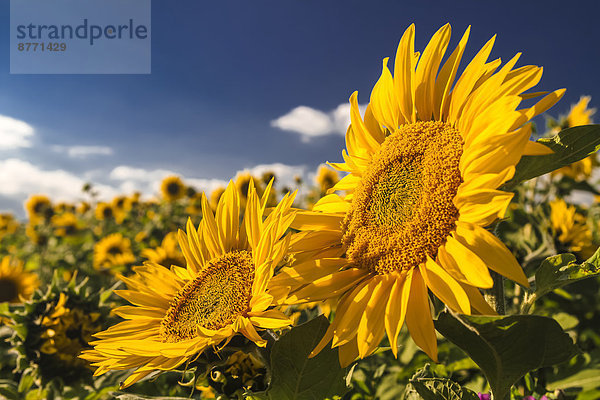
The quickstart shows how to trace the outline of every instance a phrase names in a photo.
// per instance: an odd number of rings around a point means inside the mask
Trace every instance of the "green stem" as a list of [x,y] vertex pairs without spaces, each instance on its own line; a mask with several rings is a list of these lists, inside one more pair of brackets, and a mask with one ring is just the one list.
[[484,296],[486,301],[492,306],[499,315],[504,315],[506,311],[505,303],[504,286],[504,277],[494,271],[490,271],[491,276],[493,280],[493,287],[487,291]]

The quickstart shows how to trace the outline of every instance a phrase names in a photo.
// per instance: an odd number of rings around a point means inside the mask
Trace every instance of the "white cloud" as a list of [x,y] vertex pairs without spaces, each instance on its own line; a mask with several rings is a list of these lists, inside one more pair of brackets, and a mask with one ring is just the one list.
[[[302,141],[307,142],[314,137],[333,134],[337,134],[344,135],[350,122],[350,103],[339,104],[333,111],[325,112],[306,106],[300,106],[296,107],[286,114],[271,121],[271,126],[283,130],[295,132],[300,134]],[[362,114],[366,108],[366,105],[358,107]]]
[[61,153],[66,153],[69,157],[74,158],[84,158],[89,156],[100,155],[111,155],[114,153],[112,148],[105,146],[64,146],[56,145],[51,148],[55,151]]
[[[61,170],[44,170],[26,161],[14,158],[9,159],[0,161],[0,194],[16,200],[23,200],[32,194],[40,193],[50,196],[53,200],[64,201],[73,201],[83,198],[82,187],[87,182],[83,179],[67,171]],[[104,185],[94,185],[94,187],[102,198],[109,198],[115,195],[116,191],[111,187]]]
[[296,186],[295,181],[296,177],[299,176],[304,179],[307,171],[306,166],[293,166],[280,163],[275,163],[271,164],[260,164],[253,167],[241,170],[236,173],[236,177],[242,173],[249,172],[255,177],[260,178],[264,173],[269,172],[274,173],[276,177],[275,186],[280,189],[285,187],[289,188],[293,188]]
[[21,148],[26,147],[31,147],[31,140],[34,135],[34,130],[32,126],[23,121],[6,116],[0,114],[0,150]]

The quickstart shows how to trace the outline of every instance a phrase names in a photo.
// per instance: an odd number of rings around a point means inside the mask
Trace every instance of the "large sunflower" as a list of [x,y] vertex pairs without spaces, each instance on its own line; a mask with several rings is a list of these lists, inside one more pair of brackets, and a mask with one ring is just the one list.
[[268,218],[262,219],[269,190],[260,199],[251,183],[244,218],[240,225],[240,197],[234,185],[230,183],[220,201],[215,216],[210,209],[207,199],[203,197],[203,218],[197,230],[188,220],[187,234],[179,230],[179,242],[187,263],[187,269],[173,266],[169,269],[157,264],[148,262],[142,267],[134,267],[135,275],[130,278],[120,277],[130,289],[114,291],[134,305],[120,307],[114,311],[126,320],[96,335],[100,339],[91,343],[95,348],[81,355],[97,367],[96,376],[109,370],[137,368],[122,384],[125,388],[156,370],[171,370],[186,361],[191,360],[208,347],[228,342],[237,332],[262,347],[267,343],[256,331],[265,328],[277,329],[288,326],[291,322],[282,312],[268,308],[277,300],[266,290],[275,267],[285,256],[289,246],[289,235],[283,236],[295,216],[290,208],[295,196],[286,195]]
[[531,126],[528,121],[557,102],[565,90],[558,90],[547,95],[530,108],[516,110],[523,99],[537,97],[541,94],[522,94],[540,81],[543,69],[534,65],[514,68],[519,53],[502,67],[500,59],[487,62],[495,38],[491,39],[475,56],[455,83],[458,68],[469,34],[469,28],[440,70],[440,64],[450,40],[451,26],[445,25],[435,34],[421,55],[414,51],[414,24],[404,34],[398,46],[393,77],[384,58],[382,75],[374,87],[363,120],[359,111],[356,92],[350,97],[351,123],[346,135],[346,149],[342,154],[345,162],[330,165],[347,174],[329,191],[346,191],[346,197],[330,194],[322,198],[310,212],[300,212],[292,226],[302,231],[292,241],[292,251],[297,252],[295,266],[284,269],[272,282],[273,287],[286,285],[291,294],[286,303],[315,301],[339,296],[335,319],[313,354],[332,341],[332,347],[340,347],[340,362],[344,365],[373,352],[386,332],[395,356],[399,331],[405,322],[414,341],[433,359],[437,360],[437,344],[430,308],[428,289],[452,309],[462,313],[493,313],[477,288],[490,288],[493,284],[488,268],[524,285],[528,284],[522,269],[508,249],[492,234],[484,228],[503,216],[514,194],[497,189],[515,173],[515,166],[522,155],[546,154],[550,151],[542,145],[529,141]]
[[23,264],[20,260],[13,259],[9,256],[4,256],[0,262],[0,302],[18,303],[29,299],[39,284],[37,274],[25,272],[23,268]]

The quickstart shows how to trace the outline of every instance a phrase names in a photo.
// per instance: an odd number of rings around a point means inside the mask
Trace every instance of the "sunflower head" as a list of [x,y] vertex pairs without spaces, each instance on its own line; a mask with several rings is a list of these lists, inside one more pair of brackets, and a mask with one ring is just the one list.
[[177,176],[168,176],[162,180],[160,187],[161,193],[164,199],[170,202],[175,201],[183,197],[186,192],[186,188],[181,179]]
[[95,212],[95,218],[101,221],[104,221],[112,219],[115,217],[115,210],[111,205],[111,204],[104,202],[100,202],[96,205]]
[[208,348],[226,345],[237,333],[259,346],[266,346],[266,340],[258,333],[264,329],[278,329],[288,326],[291,321],[280,311],[268,308],[282,299],[274,297],[267,288],[276,266],[284,260],[289,247],[290,236],[285,234],[295,215],[290,208],[295,196],[286,195],[268,216],[264,216],[270,185],[260,198],[251,182],[248,187],[247,202],[243,218],[240,195],[231,181],[217,205],[216,213],[212,212],[205,196],[202,197],[202,221],[197,229],[188,221],[186,232],[179,231],[178,240],[186,262],[186,268],[173,265],[169,268],[148,261],[143,267],[134,267],[134,276],[122,279],[129,289],[114,292],[135,304],[118,308],[114,312],[126,320],[96,335],[100,339],[94,342],[95,350],[85,351],[82,356],[98,368],[97,375],[112,369],[138,368],[122,385],[129,386],[155,370],[171,370],[186,361],[195,359]]
[[149,248],[142,250],[141,255],[146,258],[150,262],[162,265],[168,267],[175,265],[182,267],[186,265],[184,257],[179,248],[177,240],[177,233],[171,232],[164,237],[160,246],[153,249]]
[[56,273],[45,294],[37,290],[31,299],[22,307],[14,309],[7,314],[14,332],[10,340],[13,347],[18,353],[15,372],[25,375],[31,375],[34,383],[41,388],[56,380],[66,384],[73,384],[83,379],[91,379],[92,372],[87,362],[77,357],[81,351],[89,347],[88,343],[92,338],[92,334],[101,330],[109,311],[100,303],[100,293],[90,293],[85,280],[76,285],[75,275],[69,283],[60,281]]
[[[209,203],[210,206],[213,211],[216,211],[217,207],[222,196],[225,191],[225,187],[221,186],[219,186],[213,190],[210,194]],[[198,199],[199,203],[200,207],[201,205],[202,197],[201,195]]]
[[0,302],[19,303],[24,301],[30,298],[39,284],[37,275],[34,273],[25,272],[21,261],[14,259],[9,256],[4,256],[0,262]]
[[94,247],[94,253],[93,264],[95,269],[100,270],[109,270],[113,271],[135,262],[135,257],[132,252],[131,247],[131,243],[129,239],[124,237],[121,233],[114,233],[100,240]]
[[337,171],[330,168],[325,165],[320,165],[318,169],[317,174],[315,178],[316,183],[322,195],[323,195],[336,184],[339,180],[339,175]]
[[88,202],[84,201],[81,201],[77,206],[76,210],[78,214],[83,215],[87,213],[91,208],[91,206]]
[[62,214],[53,216],[51,220],[55,230],[55,234],[58,236],[70,236],[76,234],[78,229],[78,219],[72,212],[67,212]]
[[41,222],[45,220],[49,220],[54,213],[50,199],[44,195],[32,195],[26,200],[25,204],[25,208],[29,218],[30,223],[36,224]]
[[[582,96],[577,104],[573,105],[568,115],[562,118],[559,122],[551,121],[554,126],[552,130],[555,132],[568,128],[578,126],[592,124],[593,122],[592,116],[596,113],[596,108],[588,108],[589,101],[591,100],[591,96]],[[553,175],[561,174],[579,181],[587,179],[591,177],[593,169],[599,164],[595,153],[583,159],[554,171],[550,174]]]
[[68,203],[64,202],[60,202],[54,206],[54,210],[55,214],[58,214],[70,212],[70,213],[75,212],[75,205]]
[[235,179],[235,185],[238,191],[242,204],[245,204],[247,194],[249,193],[249,189],[251,185],[254,189],[260,196],[262,193],[262,187],[260,184],[260,180],[257,180],[253,175],[246,171],[238,174]]
[[582,214],[578,213],[576,207],[572,205],[567,205],[563,199],[556,199],[550,202],[550,220],[554,235],[566,250],[578,253],[585,259],[589,258],[594,252],[597,247],[593,245],[592,238],[592,233],[587,224],[587,220]]
[[[504,215],[514,194],[497,190],[513,176],[521,156],[551,153],[544,145],[529,141],[532,126],[527,122],[557,102],[565,90],[551,92],[529,108],[518,108],[523,98],[534,98],[541,94],[523,94],[541,80],[542,68],[532,65],[514,68],[520,53],[502,66],[500,59],[488,61],[495,37],[488,41],[456,78],[470,30],[466,31],[455,50],[442,62],[450,40],[450,26],[446,25],[437,31],[422,53],[414,51],[415,28],[412,24],[403,35],[397,50],[392,75],[385,57],[381,75],[374,87],[364,114],[359,109],[357,92],[350,97],[350,124],[346,136],[346,149],[341,153],[345,162],[329,164],[346,175],[315,204],[312,212],[299,212],[293,226],[301,231],[291,242],[296,266],[284,269],[272,282],[273,286],[286,287],[291,291],[286,303],[318,301],[328,298],[338,298],[335,318],[315,353],[329,343],[340,348],[340,362],[344,365],[372,353],[387,333],[393,352],[397,355],[397,338],[404,321],[416,343],[435,361],[437,346],[428,297],[428,289],[453,310],[462,313],[495,313],[484,300],[479,289],[493,286],[488,267],[526,287],[528,282],[519,264],[507,248],[485,228]],[[346,192],[344,198],[333,193]]]
[[7,213],[0,213],[0,240],[6,235],[15,233],[19,226],[19,222],[15,218],[13,214]]

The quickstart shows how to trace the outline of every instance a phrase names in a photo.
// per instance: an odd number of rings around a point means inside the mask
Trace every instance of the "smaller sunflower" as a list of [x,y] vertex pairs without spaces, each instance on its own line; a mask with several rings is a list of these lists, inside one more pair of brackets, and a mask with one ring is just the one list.
[[160,188],[163,198],[169,202],[175,201],[183,197],[186,193],[186,188],[181,179],[177,176],[168,176],[162,180]]
[[210,195],[209,202],[210,205],[212,210],[216,210],[216,209],[221,198],[221,197],[225,191],[225,187],[221,186],[219,186],[213,190]]
[[48,219],[53,215],[53,210],[52,205],[50,200],[47,196],[43,195],[32,195],[27,199],[25,203],[25,207],[30,223],[36,224]]
[[316,176],[315,181],[321,193],[321,196],[325,195],[329,189],[333,188],[340,178],[338,172],[332,169],[325,165],[320,165]]
[[[556,133],[563,129],[579,126],[593,124],[592,116],[596,113],[596,108],[587,108],[591,98],[590,96],[582,96],[577,104],[573,105],[568,115],[562,119],[553,130]],[[552,172],[551,175],[561,174],[576,180],[584,180],[591,177],[593,168],[597,166],[598,161],[595,153],[586,158],[561,168]]]
[[203,218],[197,230],[188,219],[186,233],[179,231],[179,243],[187,263],[187,269],[173,266],[169,269],[147,261],[143,267],[133,267],[135,275],[128,278],[120,276],[129,289],[114,292],[134,304],[117,308],[114,312],[126,320],[94,336],[100,339],[93,342],[94,350],[84,351],[81,356],[97,367],[96,376],[111,370],[137,369],[123,382],[122,387],[129,386],[157,370],[171,370],[187,361],[194,360],[208,348],[225,345],[238,333],[257,345],[265,347],[268,342],[257,333],[264,329],[281,329],[292,323],[282,312],[270,307],[282,300],[271,295],[267,288],[276,267],[285,257],[289,247],[290,235],[286,233],[296,214],[290,208],[296,195],[286,195],[266,219],[264,213],[270,186],[261,199],[250,182],[244,217],[240,220],[241,210],[239,193],[231,181],[217,206],[216,216],[210,209],[207,199],[203,197]]
[[109,203],[104,202],[100,202],[96,205],[95,212],[95,218],[101,221],[105,220],[109,220],[115,216],[115,212],[113,208]]
[[577,252],[585,259],[589,258],[594,253],[595,249],[592,243],[592,233],[586,223],[585,217],[577,212],[575,206],[568,206],[564,200],[559,199],[550,202],[551,212],[550,217],[552,228],[558,236],[558,241],[567,247],[569,251]]
[[90,204],[87,202],[83,201],[79,203],[76,209],[77,213],[81,215],[82,215],[88,212],[91,208]]
[[52,224],[55,229],[55,234],[62,237],[69,236],[76,234],[78,230],[78,219],[72,212],[67,212],[60,215],[56,215],[52,217]]
[[18,227],[19,227],[19,223],[12,214],[8,213],[0,213],[0,240],[6,235],[15,233]]
[[74,212],[76,208],[75,205],[68,203],[64,202],[60,202],[54,206],[54,212],[57,214],[69,212]]
[[94,257],[93,264],[95,269],[100,270],[108,270],[135,262],[135,258],[131,250],[131,243],[129,239],[123,237],[123,235],[119,233],[114,233],[104,238],[95,245],[94,250]]
[[177,234],[174,232],[169,232],[164,238],[160,246],[153,249],[147,248],[142,250],[141,255],[149,260],[148,261],[168,267],[175,265],[181,267],[185,267],[186,264],[183,255],[179,249],[177,239]]
[[20,303],[30,298],[39,284],[37,275],[33,273],[29,273],[24,271],[22,262],[13,258],[12,260],[10,256],[5,256],[0,263],[0,303],[6,302],[13,303]]
[[238,190],[240,197],[242,206],[244,206],[246,201],[246,195],[251,184],[254,187],[259,196],[262,195],[262,189],[260,185],[260,180],[258,180],[252,175],[249,172],[245,171],[237,174],[235,178],[235,185]]

